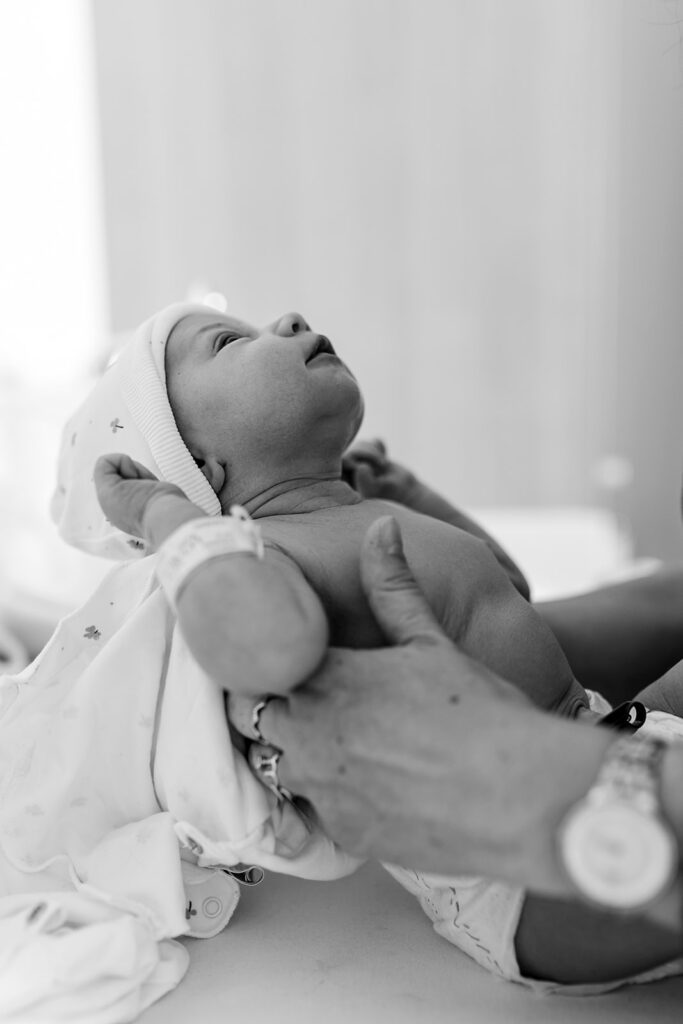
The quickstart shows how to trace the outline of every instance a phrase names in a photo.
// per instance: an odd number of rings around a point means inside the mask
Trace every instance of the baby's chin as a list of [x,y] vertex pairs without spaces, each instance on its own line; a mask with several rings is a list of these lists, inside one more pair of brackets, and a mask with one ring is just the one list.
[[346,438],[343,446],[343,450],[346,451],[352,444],[357,437],[359,433],[362,422],[362,417],[358,422],[349,432]]
[[351,395],[347,390],[343,403],[338,408],[334,418],[335,426],[328,434],[330,445],[329,455],[338,454],[331,449],[339,445],[341,454],[349,447],[360,431],[364,416],[364,403],[361,391],[356,387]]
[[362,425],[365,411],[363,398],[359,390],[359,405],[355,416],[350,424],[349,434],[344,448],[348,448],[358,435]]

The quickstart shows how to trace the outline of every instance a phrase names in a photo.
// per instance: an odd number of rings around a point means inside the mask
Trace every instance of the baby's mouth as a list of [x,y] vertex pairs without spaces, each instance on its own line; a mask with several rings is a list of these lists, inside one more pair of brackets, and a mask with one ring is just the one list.
[[328,355],[337,356],[334,348],[329,340],[326,336],[320,335],[317,336],[305,361],[306,364],[308,364],[317,357],[321,355]]

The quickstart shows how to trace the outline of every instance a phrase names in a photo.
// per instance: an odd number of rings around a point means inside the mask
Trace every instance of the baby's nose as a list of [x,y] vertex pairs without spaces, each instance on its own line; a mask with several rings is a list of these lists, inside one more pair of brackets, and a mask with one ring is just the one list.
[[289,337],[312,330],[304,318],[298,313],[288,313],[275,322],[272,327],[274,333],[282,337]]

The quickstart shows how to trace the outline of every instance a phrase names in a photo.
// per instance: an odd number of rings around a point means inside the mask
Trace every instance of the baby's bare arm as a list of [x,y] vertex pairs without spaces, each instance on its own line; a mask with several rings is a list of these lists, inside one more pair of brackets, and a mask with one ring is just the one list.
[[[460,531],[435,532],[432,526],[422,545],[415,539],[410,547],[406,532],[406,553],[422,586],[429,592],[429,577],[440,576],[443,597],[442,624],[448,634],[465,652],[520,688],[537,706],[573,717],[588,704],[586,692],[575,679],[565,655],[551,630],[533,607],[521,596],[495,558],[485,542]],[[428,550],[428,564],[421,556]],[[422,533],[426,528],[419,524]]]
[[327,648],[328,630],[326,617],[318,599],[296,566],[272,548],[267,548],[262,562],[247,553],[233,554],[207,562],[191,575],[178,597],[178,616],[182,631],[196,659],[208,675],[230,692],[248,695],[287,693],[308,678],[322,660]]
[[344,473],[350,484],[365,497],[378,497],[398,503],[424,515],[444,522],[484,540],[517,589],[526,599],[530,599],[529,584],[520,568],[498,542],[485,531],[482,526],[422,481],[410,470],[389,458],[384,443],[377,439],[373,441],[358,442],[346,454],[344,460]]
[[[277,550],[267,547],[262,561],[248,553],[240,552],[214,558],[202,564],[192,573],[180,592],[177,602],[178,619],[184,636],[196,660],[210,677],[228,691],[248,695],[288,692],[311,675],[324,656],[328,638],[327,621],[320,602],[298,568]],[[164,496],[150,505],[145,520],[146,536],[157,546],[170,536],[181,518],[200,512],[186,498]]]
[[586,691],[575,678],[560,646],[552,632],[530,604],[523,598],[496,564],[491,574],[490,589],[484,591],[471,618],[464,646],[468,653],[486,662],[485,652],[489,651],[490,667],[517,685],[540,707],[573,717],[589,706]]
[[[328,634],[326,618],[320,602],[297,567],[279,551],[267,548],[263,561],[244,551],[215,557],[197,567],[184,584],[177,599],[178,620],[191,652],[207,674],[227,690],[250,695],[287,692],[308,677],[323,659],[327,646]],[[152,550],[157,550],[179,527],[205,514],[177,488],[159,481],[143,467],[129,459],[114,455],[99,460],[94,474],[99,498],[108,518],[121,529],[144,538]]]

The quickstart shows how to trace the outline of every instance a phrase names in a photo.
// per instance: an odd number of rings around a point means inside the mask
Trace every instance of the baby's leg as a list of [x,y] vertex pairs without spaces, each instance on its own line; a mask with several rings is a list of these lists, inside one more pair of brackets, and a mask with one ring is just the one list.
[[673,961],[680,956],[681,935],[653,922],[644,916],[614,914],[601,908],[528,894],[526,898],[515,937],[515,949],[520,971],[524,977],[567,984],[605,983],[630,978]]
[[679,960],[681,935],[656,924],[644,916],[614,914],[597,907],[526,894],[522,889],[495,881],[472,877],[440,877],[385,864],[385,868],[406,888],[416,896],[437,932],[491,972],[541,992],[561,992],[566,985],[596,985],[595,992],[608,991],[627,981],[639,980],[643,972],[655,969],[663,976],[681,971]]

